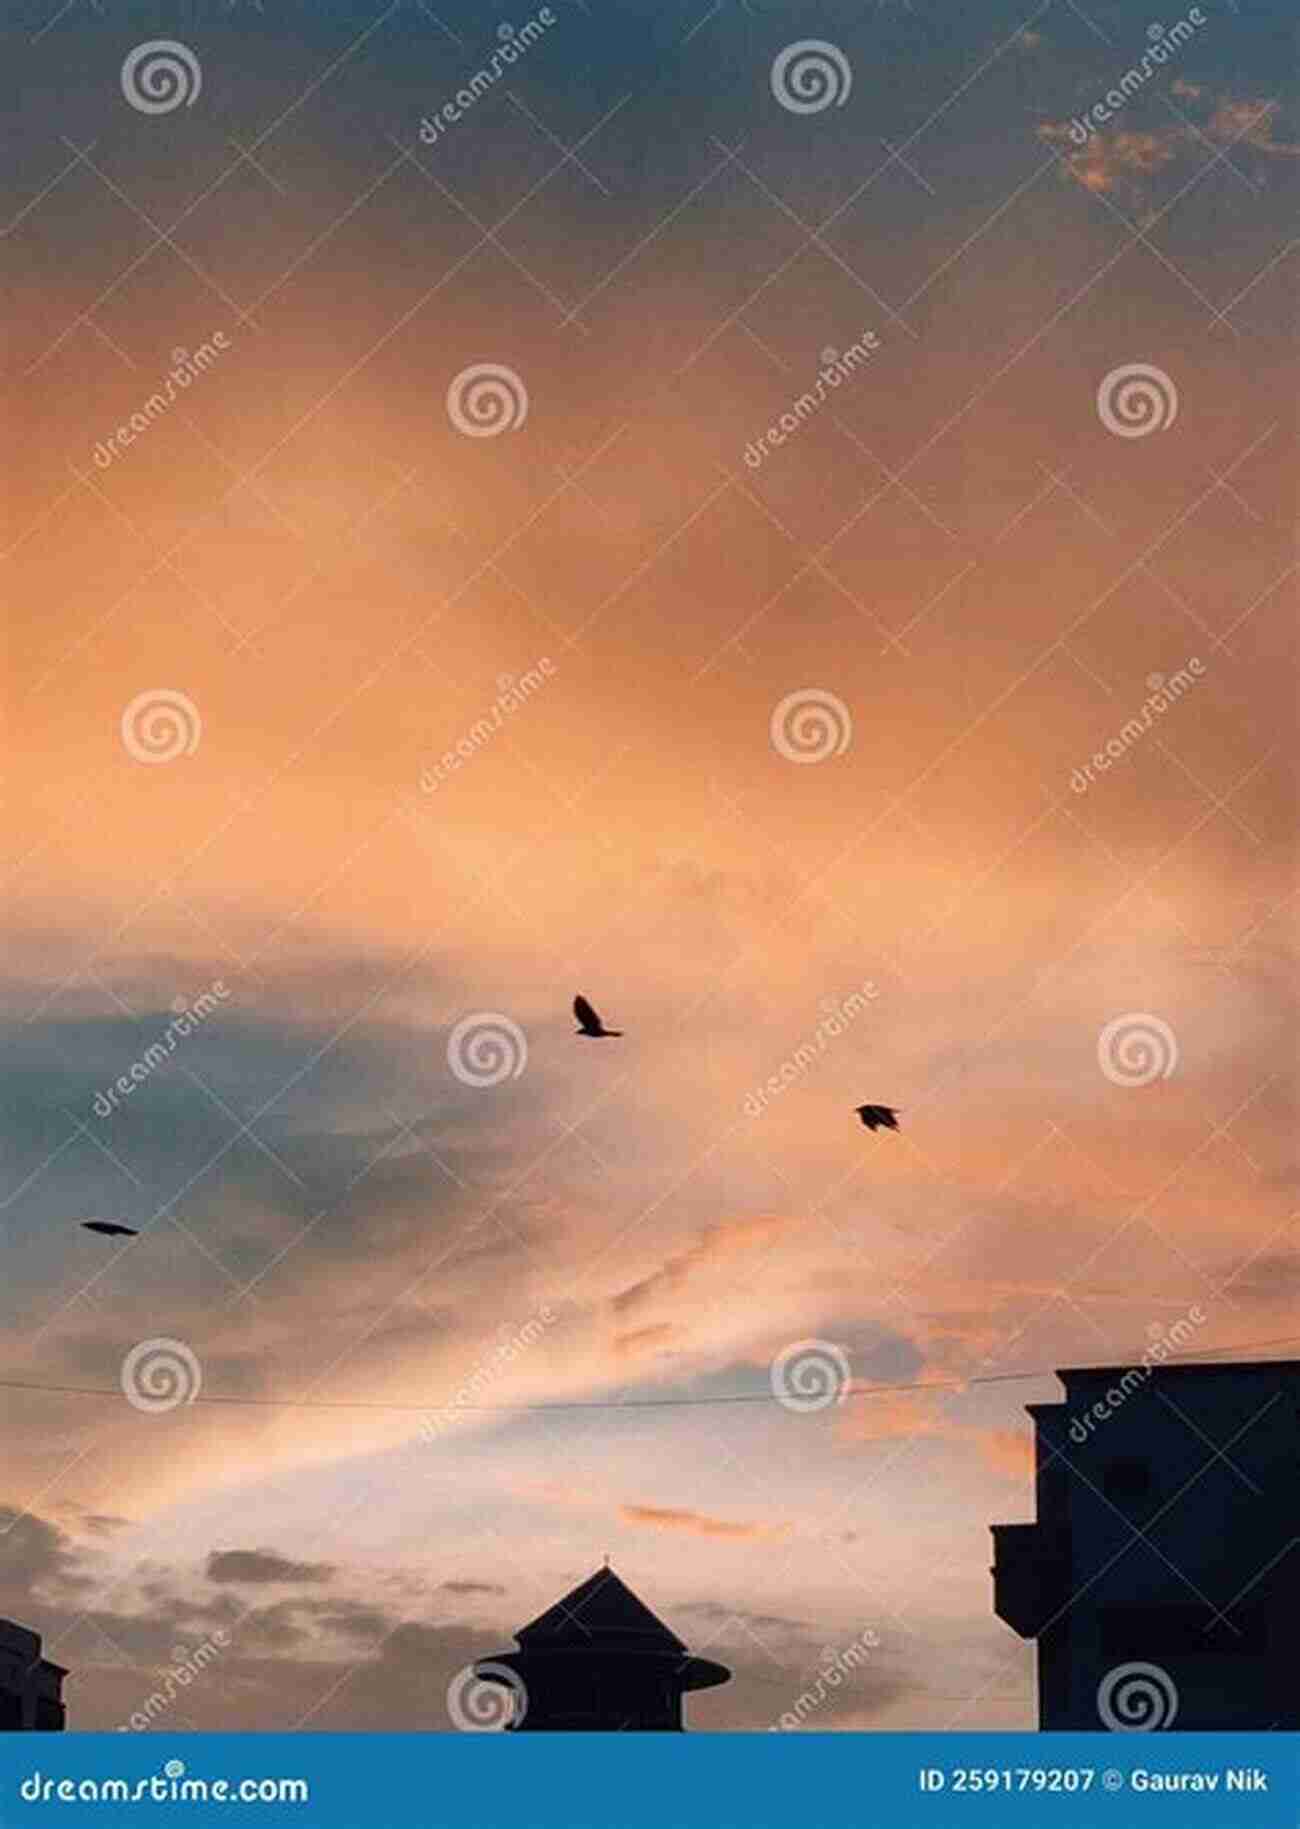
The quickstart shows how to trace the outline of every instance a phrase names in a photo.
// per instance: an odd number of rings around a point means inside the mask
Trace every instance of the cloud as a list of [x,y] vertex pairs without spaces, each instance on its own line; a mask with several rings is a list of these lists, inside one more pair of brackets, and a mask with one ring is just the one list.
[[1097,194],[1108,194],[1124,188],[1126,180],[1147,177],[1175,160],[1188,136],[1185,128],[1175,127],[1156,132],[1121,130],[1092,136],[1082,148],[1074,141],[1069,123],[1043,123],[1038,130],[1039,137],[1047,143],[1066,152],[1064,166],[1067,174],[1084,188]]
[[18,1609],[30,1605],[39,1593],[70,1596],[86,1584],[78,1551],[68,1536],[56,1525],[14,1506],[0,1506],[0,1595],[4,1608]]
[[295,1597],[241,1615],[232,1635],[244,1650],[300,1651],[318,1655],[321,1648],[333,1639],[379,1642],[395,1629],[398,1620],[383,1607],[359,1600],[320,1600]]
[[1267,1251],[1250,1260],[1240,1274],[1232,1277],[1229,1284],[1233,1300],[1273,1308],[1281,1304],[1294,1303],[1300,1294],[1300,1252]]
[[692,1601],[674,1609],[674,1617],[698,1619],[710,1629],[737,1626],[752,1634],[768,1633],[783,1634],[799,1640],[809,1640],[814,1636],[813,1621],[729,1607],[715,1601]]
[[1276,122],[1281,103],[1277,100],[1223,98],[1217,102],[1207,130],[1212,136],[1226,143],[1236,142],[1250,146],[1265,154],[1293,157],[1300,156],[1300,145],[1293,140],[1276,138]]
[[1095,194],[1125,193],[1134,204],[1144,200],[1145,181],[1183,155],[1206,152],[1207,140],[1225,148],[1249,148],[1265,156],[1300,157],[1300,143],[1277,135],[1278,100],[1258,97],[1210,97],[1204,85],[1178,78],[1172,85],[1173,92],[1208,116],[1199,123],[1181,121],[1143,129],[1130,124],[1098,128],[1081,145],[1074,122],[1044,122],[1038,128],[1038,137],[1064,154],[1063,169],[1068,177]]
[[265,1584],[276,1583],[323,1583],[331,1581],[337,1572],[333,1565],[322,1563],[296,1562],[264,1550],[212,1551],[206,1563],[207,1580],[219,1583]]
[[51,1511],[60,1518],[68,1521],[77,1530],[95,1538],[107,1537],[118,1531],[129,1528],[134,1520],[115,1514],[99,1512],[84,1506],[71,1498],[62,1498],[52,1502]]
[[703,1536],[742,1539],[762,1538],[784,1534],[790,1528],[785,1525],[742,1524],[715,1518],[689,1510],[623,1503],[619,1508],[620,1517],[630,1523],[648,1524],[658,1529],[677,1530]]
[[680,1292],[685,1285],[713,1266],[772,1238],[789,1222],[783,1218],[765,1216],[749,1219],[739,1219],[704,1228],[697,1243],[667,1259],[659,1269],[611,1297],[610,1306],[615,1313],[624,1314],[641,1307],[663,1294]]
[[1023,1484],[1032,1477],[1035,1469],[1035,1451],[1032,1439],[1025,1431],[995,1428],[978,1432],[978,1442],[985,1464],[993,1471]]
[[965,1422],[953,1414],[951,1405],[961,1397],[950,1389],[929,1394],[901,1392],[882,1398],[873,1398],[850,1408],[841,1430],[841,1438],[857,1442],[914,1441],[939,1438],[966,1452],[973,1452],[988,1471],[1022,1484],[1033,1478],[1035,1454],[1032,1438],[1025,1429],[990,1427]]
[[478,1595],[504,1595],[508,1590],[500,1584],[470,1580],[450,1580],[439,1584],[439,1591],[446,1592],[461,1596]]
[[840,1431],[843,1438],[855,1441],[882,1441],[938,1435],[950,1432],[943,1419],[940,1404],[945,1393],[899,1392],[872,1396],[845,1406]]
[[80,1520],[82,1527],[96,1536],[105,1536],[129,1527],[131,1521],[123,1517],[107,1514],[85,1513]]
[[610,1347],[617,1356],[634,1357],[663,1345],[679,1331],[671,1323],[659,1323],[614,1336]]

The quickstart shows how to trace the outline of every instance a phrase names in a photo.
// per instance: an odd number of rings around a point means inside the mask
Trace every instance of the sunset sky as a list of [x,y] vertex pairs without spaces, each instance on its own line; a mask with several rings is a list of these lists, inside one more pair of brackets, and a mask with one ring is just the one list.
[[[1197,1306],[1197,1353],[1298,1335],[1294,926],[1297,83],[1294,11],[1279,0],[1222,0],[1156,17],[1131,2],[566,0],[507,14],[457,1],[15,0],[0,32],[13,127],[3,189],[5,868],[1,1378],[0,1401],[0,1612],[42,1632],[78,1729],[126,1723],[176,1657],[223,1631],[230,1643],[156,1726],[448,1730],[447,1684],[603,1561],[733,1682],[690,1702],[693,1728],[767,1728],[833,1653],[870,1631],[878,1642],[809,1728],[1033,1727],[1033,1652],[992,1614],[990,1523],[1034,1517],[1028,1404],[1060,1397],[1052,1366],[1131,1362]],[[197,1399],[148,1410],[124,1391],[132,1349],[172,1358]],[[789,1347],[851,1382],[808,1410],[778,1393]],[[1077,125],[1157,43],[1170,48],[1093,131]],[[514,39],[515,57],[432,135],[420,130]],[[569,1004],[581,989],[623,1039],[576,1039]],[[856,1123],[864,1099],[901,1108],[897,1136]],[[81,1231],[93,1215],[138,1227],[136,1240]]]

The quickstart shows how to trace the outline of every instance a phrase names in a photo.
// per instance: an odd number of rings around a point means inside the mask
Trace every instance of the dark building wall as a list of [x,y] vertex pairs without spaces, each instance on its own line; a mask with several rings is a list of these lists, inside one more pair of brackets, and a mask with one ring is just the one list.
[[62,1700],[62,1683],[67,1671],[40,1656],[41,1642],[39,1635],[11,1621],[0,1619],[0,1731],[59,1731],[65,1727],[66,1713]]
[[1098,1729],[1110,1725],[1104,1709],[1133,1725],[1150,1716],[1183,1729],[1300,1728],[1300,1702],[1288,1668],[1300,1604],[1300,1544],[1293,1542],[1300,1485],[1300,1366],[1291,1361],[1254,1365],[1189,1365],[1062,1372],[1066,1403],[1030,1407],[1036,1426],[1036,1524],[994,1527],[996,1611],[1023,1636],[1037,1639],[1040,1726],[1047,1729]]
[[527,1688],[528,1708],[516,1731],[682,1731],[682,1693],[667,1662],[646,1656],[578,1653],[560,1657],[517,1656],[513,1661]]

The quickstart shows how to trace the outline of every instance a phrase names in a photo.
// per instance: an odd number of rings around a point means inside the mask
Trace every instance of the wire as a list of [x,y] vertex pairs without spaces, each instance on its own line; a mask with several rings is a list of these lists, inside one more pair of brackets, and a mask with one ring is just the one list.
[[[360,1410],[393,1413],[544,1413],[569,1411],[653,1409],[786,1402],[778,1392],[751,1392],[709,1396],[608,1400],[579,1400],[532,1404],[391,1403],[365,1400],[326,1400],[208,1395],[188,1399],[185,1405],[198,1404],[314,1410]],[[937,1390],[964,1390],[976,1386],[1029,1381],[1058,1375],[1058,1367],[1047,1367],[1027,1371],[887,1385],[848,1387],[838,1400]],[[0,1378],[0,1388],[38,1393],[121,1399],[122,1388],[87,1387]],[[1300,1336],[1289,1336],[1204,1349],[1197,1359],[1206,1359],[1225,1353],[1241,1353],[1300,1343]],[[1104,1364],[1064,1368],[1072,1371],[1129,1369],[1136,1362],[1111,1362]],[[1188,1357],[1171,1353],[1169,1359]]]

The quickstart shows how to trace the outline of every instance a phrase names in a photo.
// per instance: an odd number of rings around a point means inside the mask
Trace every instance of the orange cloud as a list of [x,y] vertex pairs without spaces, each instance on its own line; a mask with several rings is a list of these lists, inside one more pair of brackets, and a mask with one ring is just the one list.
[[648,1524],[660,1529],[679,1530],[699,1535],[740,1539],[754,1539],[783,1534],[788,1527],[784,1525],[741,1524],[715,1518],[690,1510],[624,1504],[619,1507],[619,1515],[625,1522]]
[[1061,123],[1046,123],[1038,129],[1040,139],[1059,148],[1073,148],[1064,161],[1069,174],[1086,189],[1100,194],[1115,191],[1127,177],[1148,175],[1174,160],[1186,135],[1185,129],[1174,127],[1160,133],[1127,131],[1093,135],[1082,148],[1072,137],[1070,125]]
[[858,1403],[846,1406],[843,1436],[854,1441],[875,1441],[910,1438],[952,1432],[945,1428],[938,1406],[943,1393],[899,1392],[880,1396],[874,1395]]
[[651,1325],[615,1336],[611,1346],[616,1355],[627,1357],[637,1356],[665,1343],[677,1331],[669,1322]]
[[[1190,125],[1172,124],[1157,131],[1095,129],[1081,145],[1079,136],[1084,129],[1075,122],[1046,122],[1038,128],[1039,139],[1065,153],[1064,170],[1085,189],[1104,195],[1132,184],[1171,163],[1179,154],[1197,147],[1204,153],[1206,138],[1228,146],[1248,146],[1263,154],[1300,157],[1300,143],[1275,137],[1276,114],[1281,104],[1275,99],[1219,97],[1206,103],[1213,110],[1200,131]],[[1204,86],[1179,78],[1170,87],[1184,101],[1199,102],[1205,98]]]
[[984,1461],[993,1471],[1020,1482],[1033,1475],[1035,1467],[1035,1451],[1030,1437],[1024,1431],[1007,1429],[991,1429],[979,1431],[979,1443]]

